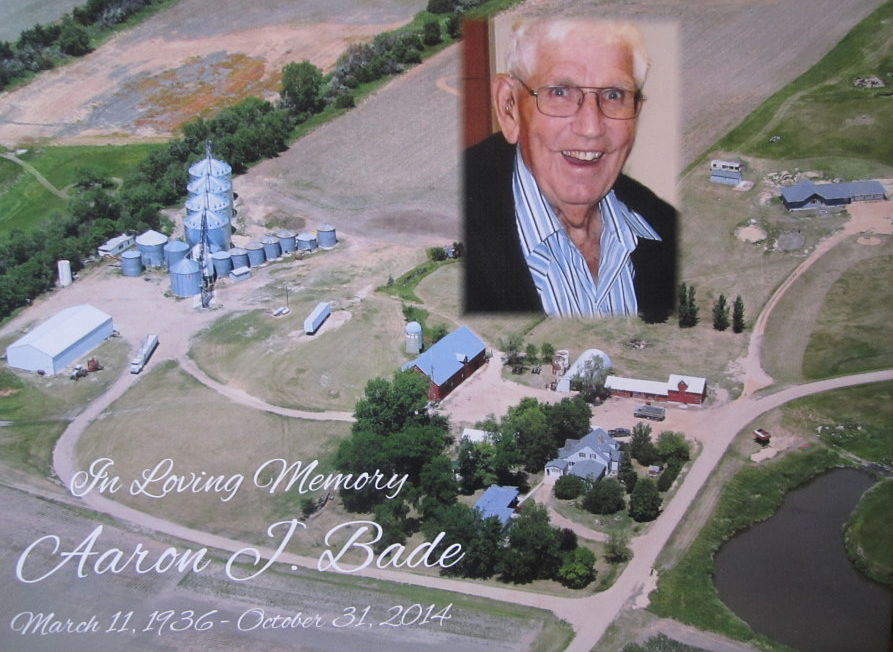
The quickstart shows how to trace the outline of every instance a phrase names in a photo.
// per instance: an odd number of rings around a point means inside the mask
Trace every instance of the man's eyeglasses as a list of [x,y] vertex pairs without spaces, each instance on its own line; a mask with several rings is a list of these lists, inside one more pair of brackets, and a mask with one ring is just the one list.
[[584,101],[586,94],[591,93],[595,96],[598,108],[606,118],[620,120],[629,120],[637,117],[644,99],[640,92],[614,87],[601,88],[595,87],[580,87],[572,85],[552,85],[540,87],[534,90],[521,80],[516,78],[531,95],[535,97],[538,110],[545,115],[553,117],[570,117],[576,114]]

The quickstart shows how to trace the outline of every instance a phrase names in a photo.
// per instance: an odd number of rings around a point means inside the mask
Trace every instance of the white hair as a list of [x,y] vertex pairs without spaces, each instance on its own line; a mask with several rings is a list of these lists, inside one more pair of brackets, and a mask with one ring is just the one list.
[[572,35],[584,34],[607,45],[621,43],[628,47],[633,59],[633,77],[638,89],[643,87],[649,66],[649,62],[641,33],[634,23],[626,21],[602,20],[588,18],[547,18],[543,19],[521,19],[513,25],[511,40],[506,55],[506,70],[514,77],[527,78],[535,66],[539,48],[550,43],[562,41]]

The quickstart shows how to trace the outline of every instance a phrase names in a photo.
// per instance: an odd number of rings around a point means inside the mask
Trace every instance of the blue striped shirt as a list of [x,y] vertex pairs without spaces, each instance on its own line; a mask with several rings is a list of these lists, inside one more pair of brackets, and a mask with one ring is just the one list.
[[523,253],[546,314],[550,316],[585,317],[635,315],[638,311],[633,281],[635,271],[630,257],[639,238],[662,240],[642,216],[631,210],[617,198],[612,189],[599,203],[603,226],[600,242],[598,277],[594,279],[581,252],[573,243],[558,219],[554,210],[540,191],[532,174],[517,151],[513,176],[513,190],[517,226]]

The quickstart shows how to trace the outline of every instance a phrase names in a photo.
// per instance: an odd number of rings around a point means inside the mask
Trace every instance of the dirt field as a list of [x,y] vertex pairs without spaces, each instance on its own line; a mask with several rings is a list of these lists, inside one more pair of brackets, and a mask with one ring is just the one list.
[[280,0],[255,4],[226,0],[209,5],[205,0],[183,0],[169,10],[152,17],[134,29],[115,36],[94,53],[57,70],[46,72],[24,88],[0,95],[0,143],[8,146],[46,138],[58,143],[131,142],[135,139],[165,139],[179,124],[213,108],[249,95],[268,95],[275,92],[281,67],[286,63],[306,59],[326,70],[349,44],[402,24],[423,6],[419,0],[382,0],[296,3]]

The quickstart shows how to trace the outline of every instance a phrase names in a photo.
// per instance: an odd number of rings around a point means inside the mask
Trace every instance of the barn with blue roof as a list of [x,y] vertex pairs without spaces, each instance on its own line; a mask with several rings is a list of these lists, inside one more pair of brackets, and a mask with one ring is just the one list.
[[514,513],[519,491],[517,487],[492,485],[486,489],[486,490],[476,502],[473,508],[480,513],[482,518],[497,517],[504,527],[508,522]]
[[445,336],[414,360],[402,366],[402,370],[414,369],[428,378],[430,382],[428,395],[430,400],[441,400],[460,384],[486,361],[486,347],[482,340],[466,326],[462,326]]

